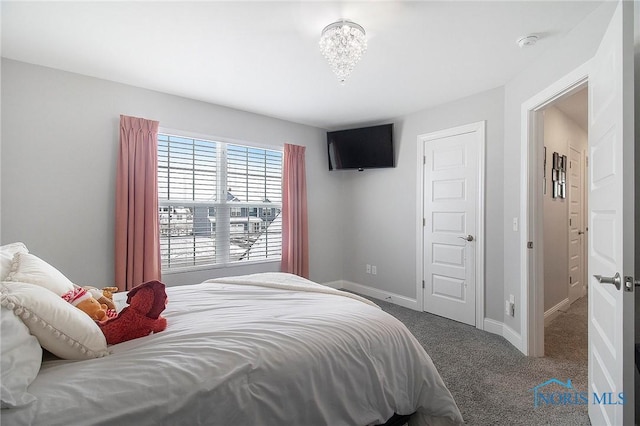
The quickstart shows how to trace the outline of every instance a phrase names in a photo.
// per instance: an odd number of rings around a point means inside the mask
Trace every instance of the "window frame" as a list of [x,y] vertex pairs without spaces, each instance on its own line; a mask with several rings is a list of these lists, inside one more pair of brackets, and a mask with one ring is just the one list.
[[[282,155],[281,172],[284,166],[284,147],[270,144],[209,135],[186,131],[160,127],[157,135],[161,135],[220,143],[280,152]],[[230,260],[226,254],[227,261],[222,262],[180,266],[166,268],[161,260],[162,275],[166,275],[189,272],[256,265],[280,263],[282,258],[282,251],[277,258],[263,258],[247,260]],[[161,200],[158,192],[158,202],[159,208],[168,208],[173,205],[184,204],[188,206],[206,206],[213,208],[224,206],[228,207],[230,220],[231,212],[234,208],[256,208],[259,212],[260,208],[274,208],[282,210],[282,203],[271,202],[267,203],[262,202],[237,202],[229,203],[226,199],[227,190],[225,188],[224,195],[220,200],[213,202],[208,202],[189,200]],[[222,185],[226,187],[226,170]],[[224,164],[226,169],[226,146]],[[229,232],[231,229],[232,223],[229,221]]]

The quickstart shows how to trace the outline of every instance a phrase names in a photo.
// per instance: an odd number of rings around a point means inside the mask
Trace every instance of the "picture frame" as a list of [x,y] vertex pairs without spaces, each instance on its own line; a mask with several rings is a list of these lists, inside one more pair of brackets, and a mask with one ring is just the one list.
[[[566,198],[566,171],[568,163],[566,155],[562,155],[555,151],[552,156],[552,197],[564,199]],[[546,146],[545,148],[545,160],[546,158]],[[545,165],[545,176],[546,174],[546,163]]]

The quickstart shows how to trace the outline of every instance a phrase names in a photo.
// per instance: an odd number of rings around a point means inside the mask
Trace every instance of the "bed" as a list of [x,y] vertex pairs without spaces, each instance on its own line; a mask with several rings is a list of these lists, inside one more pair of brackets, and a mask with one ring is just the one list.
[[[205,281],[201,284],[167,287],[168,303],[163,315],[168,321],[167,329],[159,333],[108,347],[108,355],[79,360],[64,360],[47,354],[26,393],[33,399],[25,404],[1,410],[0,422],[9,425],[295,425],[363,425],[383,424],[395,415],[411,415],[409,425],[446,425],[463,423],[459,410],[428,355],[404,325],[370,301],[353,294],[336,290],[293,275],[278,273],[266,273]],[[3,297],[12,290],[15,283],[3,283]],[[122,308],[125,294],[116,293],[114,301]],[[9,310],[3,302],[3,332]]]

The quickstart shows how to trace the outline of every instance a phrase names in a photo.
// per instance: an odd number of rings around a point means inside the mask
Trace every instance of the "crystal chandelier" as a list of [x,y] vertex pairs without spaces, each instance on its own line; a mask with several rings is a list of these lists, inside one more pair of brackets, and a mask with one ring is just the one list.
[[363,27],[353,22],[343,19],[327,26],[323,29],[319,44],[321,53],[328,61],[332,70],[337,76],[342,84],[350,74],[367,49],[367,42]]

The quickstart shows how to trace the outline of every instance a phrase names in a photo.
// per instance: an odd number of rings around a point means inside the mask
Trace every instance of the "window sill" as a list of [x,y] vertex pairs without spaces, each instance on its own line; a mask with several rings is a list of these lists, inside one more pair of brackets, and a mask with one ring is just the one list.
[[216,264],[193,266],[184,267],[180,268],[162,269],[162,275],[168,275],[181,274],[193,272],[212,270],[229,269],[235,269],[245,267],[250,267],[262,264],[279,264],[282,259],[264,259],[266,260],[261,260],[237,262],[232,262],[224,264]]

